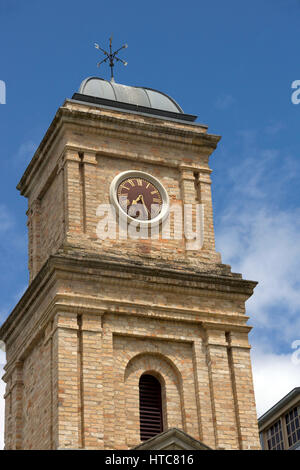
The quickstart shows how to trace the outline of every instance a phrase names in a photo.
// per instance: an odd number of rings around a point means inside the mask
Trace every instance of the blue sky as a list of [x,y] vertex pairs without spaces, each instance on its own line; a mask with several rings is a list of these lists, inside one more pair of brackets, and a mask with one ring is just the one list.
[[18,193],[15,187],[49,125],[58,107],[76,91],[84,78],[94,75],[109,78],[109,68],[97,69],[96,64],[102,57],[92,46],[97,41],[106,48],[111,34],[116,48],[127,41],[129,47],[119,55],[128,61],[128,67],[118,65],[115,72],[117,82],[129,85],[144,86],[161,90],[176,99],[185,112],[198,115],[198,121],[207,124],[210,132],[222,135],[222,140],[211,158],[216,242],[224,263],[231,264],[234,272],[242,272],[245,278],[260,281],[254,296],[247,304],[250,323],[254,328],[251,336],[254,376],[258,413],[264,411],[300,382],[300,366],[292,362],[292,342],[300,338],[300,243],[299,136],[300,106],[291,103],[291,83],[300,78],[299,40],[300,0],[254,0],[250,2],[235,0],[203,0],[139,2],[135,0],[107,2],[93,0],[77,1],[0,0],[0,80],[6,81],[7,103],[0,106],[1,183],[0,188],[0,323],[4,320],[25,289],[28,281],[27,260],[26,201]]

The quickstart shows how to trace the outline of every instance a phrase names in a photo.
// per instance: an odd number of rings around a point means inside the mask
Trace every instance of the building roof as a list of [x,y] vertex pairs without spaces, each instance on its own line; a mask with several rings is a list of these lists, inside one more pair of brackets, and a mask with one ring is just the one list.
[[300,387],[296,387],[286,395],[272,407],[258,419],[258,422],[259,428],[263,427],[263,426],[266,422],[271,420],[273,416],[277,415],[280,411],[282,409],[283,409],[298,396],[300,400]]
[[171,428],[153,437],[133,448],[132,450],[212,450],[212,449],[198,440],[181,430],[177,428]]
[[183,113],[183,111],[179,105],[169,96],[159,91],[147,88],[128,86],[105,80],[98,77],[89,77],[82,82],[79,89],[79,93],[87,95],[131,104],[174,112]]
[[196,116],[185,114],[182,109],[176,101],[168,95],[162,92],[150,88],[129,86],[116,83],[112,81],[107,81],[99,77],[87,77],[81,84],[77,93],[73,94],[73,99],[102,104],[113,107],[139,111],[162,116],[188,121],[194,121]]

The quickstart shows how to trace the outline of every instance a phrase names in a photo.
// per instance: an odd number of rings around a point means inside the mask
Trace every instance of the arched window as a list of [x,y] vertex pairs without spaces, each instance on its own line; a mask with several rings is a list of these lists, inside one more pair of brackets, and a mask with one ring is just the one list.
[[154,376],[147,374],[143,374],[140,379],[139,386],[140,410],[140,437],[142,441],[144,441],[158,434],[163,431],[162,408],[162,403],[161,384]]

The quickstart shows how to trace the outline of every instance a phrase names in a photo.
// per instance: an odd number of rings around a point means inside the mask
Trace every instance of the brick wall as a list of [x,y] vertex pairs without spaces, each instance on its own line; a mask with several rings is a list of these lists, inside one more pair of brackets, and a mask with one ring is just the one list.
[[[54,122],[46,135],[47,143],[43,141],[30,166],[18,186],[22,194],[28,197],[29,263],[31,281],[50,255],[64,245],[78,246],[87,251],[93,252],[118,252],[123,249],[130,256],[142,257],[147,256],[155,259],[186,260],[190,263],[220,263],[220,256],[215,251],[209,169],[208,158],[215,147],[219,137],[208,135],[205,128],[122,113],[100,110],[96,108],[91,117],[91,110],[89,106],[67,103],[65,107],[73,118],[58,129],[56,138],[51,143],[51,137],[55,130]],[[171,203],[182,208],[184,204],[204,204],[204,244],[201,250],[191,251],[185,238],[178,240],[162,240],[161,233],[158,240],[140,240],[138,244],[131,241],[99,240],[96,233],[97,223],[101,220],[96,214],[98,205],[109,203],[109,188],[112,180],[118,173],[131,169],[145,171],[158,178],[165,187],[169,195]],[[88,115],[90,119],[76,118],[77,107],[84,114]],[[173,225],[171,221],[171,235],[173,239]]]

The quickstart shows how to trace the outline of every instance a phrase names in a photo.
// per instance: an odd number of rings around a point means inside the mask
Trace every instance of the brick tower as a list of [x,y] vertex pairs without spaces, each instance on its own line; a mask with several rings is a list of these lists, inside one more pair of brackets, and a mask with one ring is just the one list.
[[[244,303],[252,294],[256,283],[231,272],[215,250],[209,159],[220,138],[207,133],[207,127],[194,122],[195,116],[185,114],[175,101],[166,95],[150,89],[129,87],[95,78],[84,80],[78,92],[60,107],[17,187],[28,200],[29,265],[30,283],[24,295],[0,329],[0,339],[6,342],[7,360],[4,378],[6,384],[5,449],[130,449],[141,444],[140,380],[145,374],[157,380],[161,386],[162,433],[174,428],[213,449],[258,449],[259,445],[248,338],[249,329]],[[201,205],[202,242],[199,249],[193,248],[187,235],[162,237],[162,218],[157,224],[157,238],[126,238],[118,236],[120,219],[116,224],[117,236],[101,239],[98,228],[102,215],[99,205],[111,204],[131,189],[130,178],[134,188],[144,185],[131,201],[132,207],[139,202],[146,214],[146,224],[152,218],[147,213],[147,189],[158,193],[158,213],[168,208],[165,221],[172,218],[171,207],[182,213],[185,206]],[[197,223],[196,211],[192,209],[193,223]],[[177,232],[173,218],[170,231]]]

